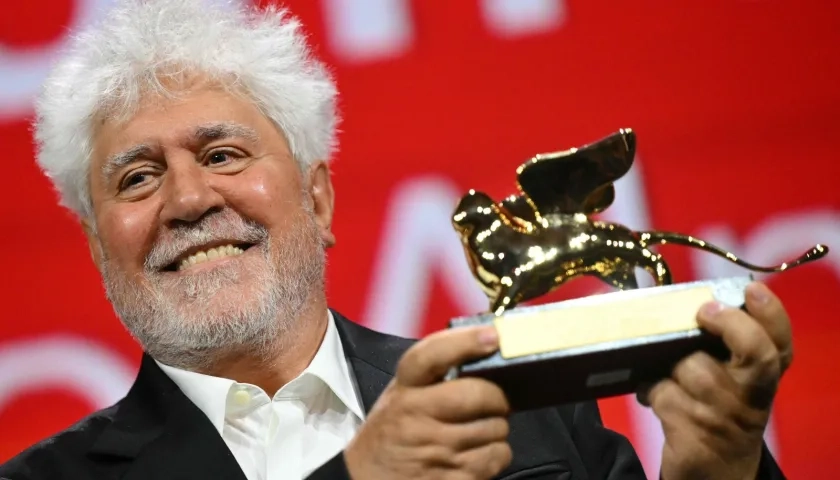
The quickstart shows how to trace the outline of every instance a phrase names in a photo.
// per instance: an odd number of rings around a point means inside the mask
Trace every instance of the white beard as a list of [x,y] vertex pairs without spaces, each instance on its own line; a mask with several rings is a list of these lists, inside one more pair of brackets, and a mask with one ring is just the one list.
[[205,244],[216,239],[233,238],[259,244],[246,251],[252,264],[246,269],[221,265],[209,271],[179,276],[161,273],[158,268],[147,268],[141,278],[130,278],[105,257],[100,268],[107,295],[121,321],[149,355],[165,364],[189,370],[206,370],[226,355],[241,355],[267,362],[271,356],[294,339],[301,314],[307,309],[311,295],[324,288],[325,251],[312,212],[305,212],[281,238],[269,238],[266,228],[243,219],[230,209],[219,213],[210,215],[191,225],[172,231],[171,240],[158,240],[149,255],[146,264],[159,264],[161,258],[170,258],[189,246]]

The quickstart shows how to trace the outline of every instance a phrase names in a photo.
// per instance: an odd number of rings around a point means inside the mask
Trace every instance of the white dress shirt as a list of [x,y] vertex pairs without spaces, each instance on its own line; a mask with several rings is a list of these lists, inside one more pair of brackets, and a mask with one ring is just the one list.
[[162,369],[194,404],[206,414],[233,454],[248,480],[271,480],[302,479],[345,448],[360,426],[364,416],[354,379],[347,363],[331,312],[326,334],[312,362],[301,374],[270,397],[259,387],[227,379],[194,373],[158,363]]

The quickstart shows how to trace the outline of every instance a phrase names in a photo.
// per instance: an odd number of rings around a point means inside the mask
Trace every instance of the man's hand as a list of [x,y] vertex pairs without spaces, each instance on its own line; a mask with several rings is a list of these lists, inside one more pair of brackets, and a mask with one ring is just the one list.
[[399,363],[396,376],[377,401],[359,432],[345,451],[345,462],[353,479],[421,480],[426,479],[490,479],[510,464],[512,453],[507,441],[509,404],[500,387],[485,380],[465,378],[441,382],[449,369],[469,359],[487,355],[498,349],[498,338],[494,327],[448,329],[431,335],[415,344],[404,355]]
[[755,479],[762,451],[763,435],[769,418],[771,405],[781,376],[792,361],[792,343],[790,322],[781,302],[762,284],[754,282],[747,289],[747,313],[741,310],[724,308],[714,304],[704,306],[698,315],[699,324],[712,334],[720,335],[732,353],[732,359],[725,365],[704,353],[693,354],[677,364],[671,377],[654,385],[647,394],[640,397],[643,403],[648,403],[662,423],[665,437],[661,471],[663,480],[700,479]]

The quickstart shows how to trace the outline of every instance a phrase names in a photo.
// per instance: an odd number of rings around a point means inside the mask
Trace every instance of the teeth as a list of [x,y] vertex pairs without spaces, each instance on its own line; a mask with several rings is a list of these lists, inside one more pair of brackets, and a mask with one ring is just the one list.
[[178,270],[181,270],[194,265],[210,260],[214,260],[230,256],[235,256],[240,255],[245,252],[243,249],[230,245],[226,245],[194,253],[180,262]]

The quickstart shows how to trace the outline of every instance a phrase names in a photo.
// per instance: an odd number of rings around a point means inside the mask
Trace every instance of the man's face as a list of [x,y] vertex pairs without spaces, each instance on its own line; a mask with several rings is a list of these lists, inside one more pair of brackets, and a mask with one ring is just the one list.
[[86,223],[92,253],[102,273],[108,296],[121,319],[149,353],[160,361],[182,367],[200,367],[216,353],[223,354],[269,347],[282,337],[292,338],[296,320],[323,287],[324,248],[335,242],[330,231],[333,195],[328,172],[324,163],[302,172],[281,132],[252,103],[218,89],[198,85],[175,100],[150,97],[141,103],[141,108],[128,122],[118,123],[106,119],[96,131],[89,181],[95,216]]

